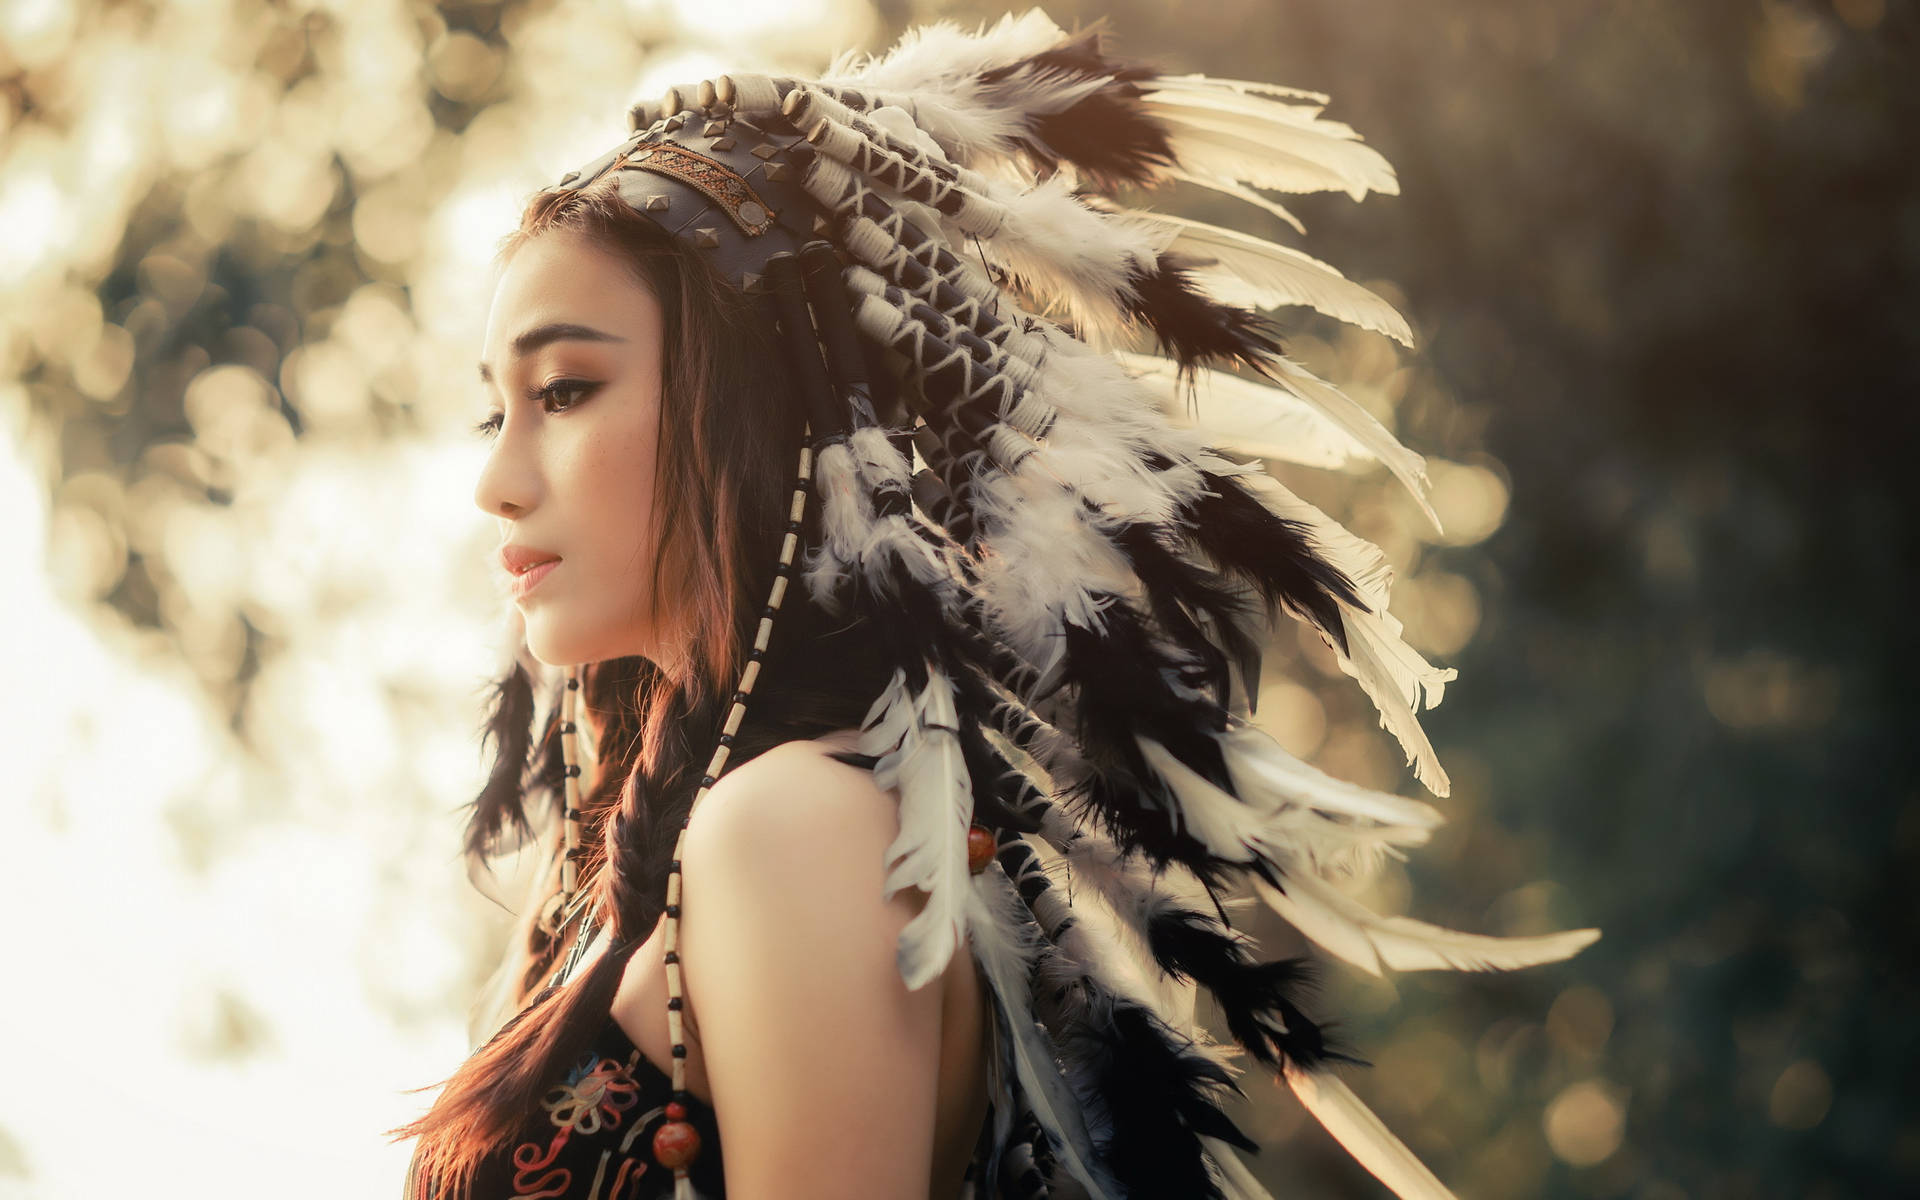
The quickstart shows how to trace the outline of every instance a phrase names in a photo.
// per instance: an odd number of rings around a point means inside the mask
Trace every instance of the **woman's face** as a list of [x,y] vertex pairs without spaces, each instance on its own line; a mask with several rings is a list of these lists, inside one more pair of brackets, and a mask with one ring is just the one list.
[[573,230],[549,230],[521,246],[509,260],[494,291],[479,369],[496,438],[476,484],[475,503],[499,520],[502,544],[559,560],[526,576],[532,590],[514,589],[531,652],[544,664],[564,666],[634,654],[657,659],[664,639],[648,584],[656,547],[653,492],[662,382],[662,314],[658,298],[615,258]]

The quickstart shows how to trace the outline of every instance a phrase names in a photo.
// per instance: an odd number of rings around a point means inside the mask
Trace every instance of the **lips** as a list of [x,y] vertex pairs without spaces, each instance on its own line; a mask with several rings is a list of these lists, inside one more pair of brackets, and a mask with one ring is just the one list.
[[523,575],[543,563],[560,561],[559,555],[533,547],[508,544],[501,547],[498,554],[498,560],[509,574],[516,576]]

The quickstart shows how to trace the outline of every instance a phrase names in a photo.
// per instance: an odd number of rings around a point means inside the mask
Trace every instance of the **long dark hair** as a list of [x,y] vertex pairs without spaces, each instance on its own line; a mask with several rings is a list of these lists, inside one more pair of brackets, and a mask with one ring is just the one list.
[[[392,1133],[421,1138],[415,1159],[416,1195],[454,1200],[468,1196],[480,1161],[512,1139],[564,1066],[584,1051],[606,1019],[625,964],[663,914],[668,861],[719,729],[766,597],[787,516],[804,419],[751,297],[726,285],[690,247],[666,234],[620,199],[613,173],[584,190],[536,194],[498,253],[501,262],[544,231],[573,229],[619,257],[662,302],[664,355],[655,503],[659,552],[653,564],[653,594],[681,620],[689,643],[675,664],[623,657],[580,668],[583,717],[595,727],[602,768],[592,793],[583,799],[583,881],[595,879],[610,950],[564,986],[536,991],[567,942],[534,922],[513,998],[519,1013],[451,1076],[429,1113]],[[889,669],[865,630],[827,616],[798,587],[791,589],[729,763],[734,766],[779,743],[857,725]],[[528,794],[561,795],[562,765],[555,712],[538,738],[533,735],[532,679],[518,665],[496,688],[486,728],[498,748],[492,776],[472,806],[467,853],[483,863],[511,828],[529,833]]]

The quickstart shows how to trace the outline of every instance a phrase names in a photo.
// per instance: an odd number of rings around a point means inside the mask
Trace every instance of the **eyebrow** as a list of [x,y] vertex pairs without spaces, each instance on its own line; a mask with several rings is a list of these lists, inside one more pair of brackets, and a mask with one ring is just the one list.
[[[512,357],[521,357],[555,341],[568,340],[607,342],[626,342],[625,338],[580,324],[560,322],[553,322],[533,327],[517,335],[510,344]],[[493,373],[488,364],[483,361],[478,364],[479,379],[484,383],[492,382]]]

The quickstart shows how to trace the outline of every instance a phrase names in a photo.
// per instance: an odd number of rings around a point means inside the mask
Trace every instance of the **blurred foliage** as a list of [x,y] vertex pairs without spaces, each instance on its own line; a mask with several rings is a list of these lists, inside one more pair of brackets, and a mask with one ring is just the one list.
[[[1836,1197],[1920,1192],[1920,1119],[1907,1102],[1915,906],[1893,886],[1920,864],[1920,801],[1911,782],[1906,470],[1920,353],[1914,13],[1884,0],[1667,0],[1445,3],[1223,0],[1207,5],[1055,2],[1062,25],[1108,16],[1120,49],[1182,69],[1314,88],[1399,169],[1401,196],[1290,198],[1310,235],[1219,197],[1181,192],[1152,201],[1302,246],[1393,298],[1420,335],[1404,359],[1380,338],[1283,313],[1293,353],[1340,381],[1430,459],[1447,537],[1432,538],[1382,476],[1285,471],[1286,482],[1384,547],[1401,572],[1393,606],[1418,648],[1462,673],[1427,724],[1456,782],[1439,837],[1370,886],[1372,902],[1457,928],[1516,933],[1598,924],[1606,936],[1572,962],[1504,976],[1410,974],[1379,981],[1330,963],[1321,1003],[1375,1067],[1351,1078],[1388,1123],[1463,1196]],[[74,1040],[117,1030],[146,1085],[84,1082],[89,1102],[132,1106],[143,1154],[207,1132],[324,1192],[396,1187],[403,1158],[376,1135],[418,1108],[396,1090],[440,1078],[464,1050],[464,1010],[502,937],[504,916],[469,895],[454,856],[459,805],[478,787],[474,690],[490,669],[501,607],[482,562],[493,532],[471,505],[475,358],[493,248],[525,194],[605,148],[628,101],[721,68],[816,70],[844,44],[881,48],[912,21],[996,16],[986,5],[830,0],[737,3],[13,2],[0,9],[0,484],[14,516],[0,553],[29,573],[0,603],[17,637],[0,750],[22,767],[0,887],[16,913],[60,894],[65,915],[23,933],[17,961],[53,965],[61,987],[7,1001],[10,1029],[52,1031],[49,1050],[8,1035],[7,1071],[59,1093]],[[1413,786],[1365,701],[1310,638],[1274,654],[1261,711],[1283,742],[1338,774],[1398,790]],[[1278,1195],[1377,1196],[1383,1191],[1256,1072],[1244,1124],[1269,1147],[1255,1165]],[[52,1104],[0,1096],[0,1194],[107,1194]],[[1246,912],[1270,954],[1299,948],[1287,929]],[[295,1105],[233,1114],[236,1087]]]

